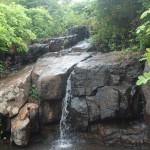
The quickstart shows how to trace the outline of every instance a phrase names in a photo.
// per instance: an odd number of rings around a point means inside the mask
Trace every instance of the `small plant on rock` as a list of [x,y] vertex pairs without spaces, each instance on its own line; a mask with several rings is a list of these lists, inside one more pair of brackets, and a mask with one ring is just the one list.
[[34,99],[38,99],[39,97],[37,88],[35,84],[34,84],[31,86],[30,97]]
[[0,72],[4,71],[3,70],[3,65],[1,59],[0,61]]

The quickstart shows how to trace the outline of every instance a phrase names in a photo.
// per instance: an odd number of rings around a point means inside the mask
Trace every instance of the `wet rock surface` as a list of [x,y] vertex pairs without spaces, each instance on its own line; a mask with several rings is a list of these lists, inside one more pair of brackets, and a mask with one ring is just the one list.
[[18,114],[19,110],[26,102],[28,98],[31,85],[31,73],[33,66],[29,66],[18,72],[16,74],[12,74],[9,76],[0,80],[0,114],[1,112],[4,116],[5,115],[9,114],[9,117],[11,117],[17,114]]
[[[73,69],[74,65],[75,65],[81,61],[82,61],[90,57],[90,54],[86,53],[75,53],[72,55],[65,55],[61,57],[49,57],[49,52],[48,54],[38,60],[35,65],[33,71],[32,76],[34,83],[36,82],[37,84],[38,93],[41,100],[45,100],[62,99],[65,95],[66,84],[69,74]],[[37,81],[35,81],[36,79]]]
[[41,124],[47,124],[55,122],[58,122],[60,120],[62,111],[61,112],[62,106],[62,100],[56,100],[58,101],[52,100],[50,101],[42,101],[40,105],[40,116],[39,120]]
[[[65,96],[67,80],[71,72],[71,92],[72,94],[67,108],[69,112],[68,118],[74,131],[89,131],[100,140],[107,143],[123,142],[132,143],[144,143],[148,142],[146,133],[147,129],[146,125],[138,122],[136,123],[133,122],[126,127],[120,127],[119,122],[127,119],[140,118],[142,111],[142,99],[139,88],[134,85],[137,78],[143,71],[143,63],[139,62],[139,54],[125,55],[121,52],[113,52],[105,54],[99,53],[92,53],[82,52],[90,49],[91,45],[86,42],[82,42],[68,50],[63,50],[60,52],[51,52],[47,53],[49,50],[48,43],[53,45],[49,38],[42,44],[34,44],[32,53],[35,57],[35,59],[31,57],[26,57],[26,62],[30,59],[37,62],[32,66],[27,67],[11,76],[0,80],[0,113],[6,116],[7,114],[11,119],[11,141],[18,145],[23,146],[28,144],[29,138],[31,132],[38,133],[40,124],[42,126],[49,124],[51,126],[52,124],[60,121],[62,110],[62,101]],[[148,124],[150,124],[149,117],[150,113],[149,106],[149,85],[143,87],[144,95],[146,104],[145,115]],[[35,103],[31,104],[27,101],[32,91],[32,85],[34,85],[38,93],[39,105]],[[57,42],[62,41],[65,39],[61,38]],[[42,53],[42,57],[36,60]],[[57,46],[60,47],[59,43]]]
[[123,143],[123,145],[132,144],[141,144],[148,143],[147,135],[148,129],[146,124],[142,121],[119,121],[121,122],[117,121],[120,123],[115,123],[111,122],[95,124],[96,125],[91,125],[89,129],[91,133],[95,135],[101,141],[105,143],[110,143],[108,144],[117,143]]
[[[111,120],[117,118],[122,118],[120,119],[128,118],[139,117],[141,108],[141,100],[139,90],[135,85],[136,78],[142,73],[143,68],[143,64],[139,62],[139,56],[130,56],[122,57],[120,52],[113,52],[108,54],[103,54],[99,53],[93,57],[85,61],[79,63],[75,68],[71,78],[72,84],[71,82],[72,88],[72,97],[76,97],[71,100],[70,108],[69,106],[71,118],[74,120],[78,120],[78,117],[85,122],[91,122],[95,121],[104,120]],[[88,117],[85,118],[85,114],[81,113],[88,110]],[[88,123],[86,123],[82,128],[85,130],[87,127]],[[80,121],[76,122],[76,126],[80,125]],[[84,99],[84,105],[82,104]],[[73,109],[76,108],[76,111]],[[81,108],[82,106],[82,112]]]
[[85,51],[87,51],[85,52],[94,51],[93,45],[91,43],[84,41],[82,41],[80,42],[76,45],[72,47],[71,51],[74,52],[81,52]]
[[74,65],[83,60],[87,59],[90,55],[86,53],[75,53],[72,55],[65,55],[61,57],[52,57],[46,56],[50,54],[48,54],[38,60],[34,67],[32,75],[33,82],[37,84],[38,93],[40,98],[41,103],[40,104],[41,111],[40,112],[40,119],[43,124],[54,122],[60,120],[62,104],[61,105],[63,97],[64,99],[66,88],[66,84],[68,77],[70,73],[73,69]]
[[29,48],[28,52],[22,55],[21,58],[22,62],[20,62],[24,65],[25,64],[36,62],[35,61],[43,55],[49,52],[58,52],[62,50],[63,49],[65,49],[71,47],[71,46],[76,44],[78,43],[77,38],[76,40],[77,35],[69,35],[71,36],[62,37],[52,38],[48,38],[44,40],[40,43],[34,43],[34,44],[29,46]]

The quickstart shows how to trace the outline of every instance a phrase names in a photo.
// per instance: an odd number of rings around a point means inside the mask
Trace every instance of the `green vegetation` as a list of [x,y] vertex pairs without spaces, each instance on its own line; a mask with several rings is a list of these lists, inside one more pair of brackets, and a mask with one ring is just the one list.
[[31,89],[30,94],[31,98],[38,99],[39,98],[38,93],[38,91],[36,85],[33,84],[31,87]]
[[[142,25],[138,27],[137,32],[138,35],[139,33],[141,37],[142,47],[143,45],[150,46],[149,44],[150,40],[150,20],[149,22],[150,16],[150,7],[148,10],[144,12],[141,16],[141,19],[145,19],[143,24]],[[138,85],[145,84],[150,80],[150,71],[146,72],[141,76],[138,77],[138,80],[136,84]],[[146,53],[144,54],[142,59],[140,60],[143,61],[143,60],[147,61],[149,67],[150,65],[150,48],[147,48],[146,51]]]
[[[13,50],[18,51],[27,51],[27,46],[31,40],[36,38],[39,39],[45,38],[49,36],[53,36],[67,33],[66,32],[67,28],[77,25],[85,25],[89,27],[91,34],[92,40],[101,51],[109,51],[129,49],[134,50],[144,49],[148,44],[146,34],[144,39],[142,33],[136,35],[136,29],[143,30],[143,26],[140,26],[141,20],[139,19],[142,12],[149,8],[150,2],[146,0],[136,0],[138,1],[130,0],[105,0],[93,0],[85,1],[78,3],[74,3],[70,1],[66,0],[62,0],[61,3],[57,0],[8,0],[4,1],[1,1],[0,6],[0,51],[9,51]],[[144,22],[146,23],[142,25],[147,25],[149,22]],[[146,10],[145,14],[149,12]]]
[[[52,36],[62,35],[67,33],[67,28],[78,25],[84,25],[88,27],[90,31],[91,35],[90,41],[94,43],[97,48],[97,51],[102,51],[106,52],[120,50],[144,50],[150,46],[150,1],[148,0],[87,0],[77,3],[72,1],[64,0],[9,0],[1,0],[0,3],[0,53],[4,52],[15,53],[27,51],[27,47],[31,42],[32,39],[42,39],[47,37]],[[137,84],[146,83],[147,78],[149,78],[147,73],[144,77],[145,78],[139,77],[140,79]],[[143,60],[149,61],[149,48],[143,57]],[[0,62],[0,71],[4,70],[3,69],[2,62]]]
[[[45,38],[49,36],[59,35],[61,34],[65,34],[67,28],[76,25],[81,25],[85,24],[86,21],[84,13],[79,13],[79,12],[76,5],[70,2],[70,3],[64,1],[64,3],[60,4],[59,4],[57,0],[31,0],[33,1],[27,0],[7,0],[5,1],[1,1],[0,4],[0,52],[4,51],[8,51],[12,53],[19,52],[27,51],[27,47],[31,40],[36,38],[39,39]],[[81,6],[84,7],[86,6]]]
[[16,4],[13,3],[9,5],[4,4],[0,4],[0,51],[25,51],[27,50],[27,46],[26,44],[28,40],[28,39],[32,39],[36,37],[35,36],[34,33],[30,30],[28,28],[29,23],[30,25],[31,20],[26,14],[25,12],[26,10],[23,6]]

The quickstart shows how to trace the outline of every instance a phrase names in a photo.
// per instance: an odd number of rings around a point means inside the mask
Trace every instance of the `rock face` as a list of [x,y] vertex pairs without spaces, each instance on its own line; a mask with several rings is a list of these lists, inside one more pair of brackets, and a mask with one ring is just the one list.
[[62,105],[62,100],[52,100],[48,101],[45,101],[41,102],[40,109],[40,123],[42,124],[46,124],[50,123],[57,122],[60,120]]
[[81,52],[85,51],[87,51],[85,52],[94,51],[94,48],[92,44],[85,41],[82,41],[80,42],[76,45],[72,47],[71,51],[74,52]]
[[90,33],[89,32],[86,26],[75,26],[73,27],[68,29],[68,33],[71,35],[76,34],[77,36],[78,42],[84,40],[85,38],[89,38]]
[[15,118],[11,120],[11,142],[13,142],[17,145],[22,146],[26,146],[28,143],[30,135],[30,131],[36,131],[36,133],[39,129],[38,114],[38,105],[35,103],[27,103],[19,112],[19,114]]
[[116,123],[101,123],[93,125],[91,125],[89,130],[90,132],[91,133],[97,137],[94,138],[99,138],[100,141],[106,143],[112,144],[113,143],[123,143],[123,145],[130,144],[143,144],[148,142],[147,136],[146,134],[148,131],[147,127],[144,122],[140,121],[135,121],[121,122],[121,120],[118,124]]
[[19,110],[26,102],[28,98],[29,92],[31,85],[31,73],[33,66],[30,66],[23,69],[24,70],[19,71],[15,74],[13,74],[5,78],[0,81],[0,113],[4,115],[10,114],[9,115],[9,117],[11,117],[17,114],[18,114]]
[[78,35],[71,35],[69,36],[53,38],[48,38],[44,40],[40,43],[35,43],[29,46],[29,51],[21,56],[22,63],[23,65],[26,64],[34,62],[43,55],[49,52],[58,52],[63,49],[68,48],[78,43],[77,38],[76,40],[77,36]]
[[[143,68],[143,64],[139,62],[139,56],[127,56],[123,57],[121,53],[117,52],[113,52],[108,54],[103,54],[99,53],[95,56],[85,61],[79,63],[75,68],[71,78],[72,92],[73,99],[72,99],[69,107],[70,113],[72,120],[74,120],[73,127],[80,130],[86,130],[88,123],[95,121],[106,120],[111,120],[117,118],[122,119],[136,117],[140,116],[141,101],[137,87],[135,87],[135,82],[137,78],[142,72]],[[81,126],[82,123],[82,128]]]
[[38,60],[35,65],[33,70],[32,77],[34,84],[36,81],[34,80],[37,80],[37,86],[40,99],[43,100],[62,99],[65,95],[66,82],[68,77],[71,70],[73,70],[73,66],[77,64],[79,62],[89,57],[90,57],[90,55],[86,53],[77,53],[73,55],[67,55],[60,57],[49,57],[49,52],[48,54],[39,59]]
[[67,79],[74,66],[75,65],[81,61],[86,59],[91,56],[89,55],[91,54],[83,53],[77,53],[65,55],[61,57],[56,54],[58,53],[48,53],[38,60],[35,65],[32,74],[32,80],[37,86],[39,96],[41,101],[40,106],[40,121],[45,124],[48,123],[59,120],[61,115],[61,102],[65,95]]
[[49,52],[49,45],[46,44],[36,43],[32,45],[31,45],[27,48],[30,50],[26,53],[22,54],[21,58],[22,62],[20,62],[24,65],[25,64],[33,63],[34,62],[40,57],[44,54],[48,52]]
[[[47,40],[42,44],[34,44],[31,56],[32,54],[35,58],[27,56],[25,62],[32,58],[34,62],[41,54],[45,54],[38,59],[34,66],[29,66],[18,72],[1,80],[0,83],[0,114],[5,116],[9,115],[11,119],[11,141],[18,145],[23,146],[28,144],[30,133],[39,131],[39,124],[42,125],[54,123],[59,121],[62,111],[62,101],[65,96],[67,80],[71,73],[71,94],[71,98],[69,102],[69,106],[67,108],[69,112],[69,118],[72,128],[79,131],[90,131],[104,141],[109,141],[109,138],[128,142],[135,143],[143,143],[145,139],[145,125],[141,124],[138,128],[136,124],[134,124],[128,129],[117,128],[117,124],[106,124],[118,120],[123,120],[141,117],[141,97],[139,88],[134,85],[137,78],[143,71],[143,63],[139,62],[139,56],[135,54],[129,55],[131,54],[125,55],[121,52],[115,52],[104,54],[100,53],[94,54],[95,53],[78,52],[88,50],[90,46],[86,42],[82,42],[78,45],[70,49],[70,52],[65,51],[44,53],[49,51],[50,47],[47,45],[54,43]],[[145,117],[150,126],[149,117],[150,119],[149,85],[145,85],[143,89],[146,104],[145,113]],[[31,91],[32,84],[35,84],[39,98],[39,104],[26,102]],[[127,135],[126,132],[128,132],[132,136]],[[60,47],[59,42],[56,46]],[[136,136],[137,134],[139,138],[137,140]],[[69,32],[77,32],[73,30]],[[141,132],[143,136],[139,136]],[[110,140],[111,143],[114,140]]]

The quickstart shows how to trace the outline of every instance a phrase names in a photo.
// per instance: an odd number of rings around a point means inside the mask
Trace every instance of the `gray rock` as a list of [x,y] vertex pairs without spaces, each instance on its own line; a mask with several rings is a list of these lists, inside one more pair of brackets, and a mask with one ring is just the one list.
[[[71,106],[71,114],[77,120],[86,116],[83,114],[82,116],[80,105],[80,100],[86,100],[85,106],[84,110],[86,111],[86,106],[88,109],[88,118],[85,119],[89,122],[105,120],[112,120],[116,118],[122,119],[129,118],[138,117],[140,116],[141,102],[140,94],[139,89],[135,86],[135,82],[138,76],[143,70],[143,63],[139,62],[139,56],[134,54],[130,55],[122,55],[122,52],[113,52],[105,54],[98,53],[93,57],[79,63],[77,65],[75,68],[71,78],[71,82],[72,96],[75,97],[75,102],[70,104]],[[81,126],[76,121],[77,126]],[[87,123],[83,126],[88,125]],[[81,115],[76,115],[78,113]]]
[[92,47],[93,48],[92,44],[85,41],[82,41],[80,42],[76,45],[72,47],[72,51],[75,52],[86,52],[84,51],[88,52],[86,51],[91,51]]
[[73,27],[72,27],[68,29],[68,33],[69,35],[76,34],[77,34],[77,37],[78,41],[81,41],[85,39],[85,38],[89,38],[89,34],[90,35],[88,30],[86,26],[75,26]]
[[113,88],[109,86],[105,86],[105,87],[98,89],[97,93],[96,94],[96,102],[99,107],[100,107],[101,113],[101,119],[105,119],[109,118],[110,119],[116,117],[116,113],[119,109],[119,95],[118,91],[114,90]]
[[78,43],[79,41],[76,34],[67,36],[62,37],[50,38],[45,39],[39,43],[35,43],[29,46],[28,48],[28,52],[24,54],[21,55],[21,62],[23,65],[35,62],[35,61],[43,55],[49,52],[58,52],[63,49],[69,48]]
[[41,100],[46,100],[61,99],[65,96],[66,84],[69,74],[73,68],[74,65],[87,58],[91,56],[90,55],[86,53],[78,54],[80,53],[75,54],[74,52],[74,55],[65,55],[61,57],[45,57],[38,59],[34,67],[32,75],[33,83],[37,83],[38,93]]
[[100,105],[99,104],[97,105],[95,96],[87,96],[86,98],[88,109],[89,116],[89,120],[90,122],[95,121],[97,121],[101,119],[101,114]]
[[71,101],[70,105],[68,111],[69,109],[70,120],[72,128],[76,130],[85,131],[87,129],[88,123],[88,108],[86,103],[86,99],[84,98],[80,98],[74,97]]
[[90,126],[90,132],[94,137],[94,135],[102,142],[109,144],[119,144],[121,143],[122,145],[131,144],[141,144],[148,143],[148,139],[147,134],[148,130],[146,124],[140,120],[140,121],[121,122],[117,123],[118,122],[101,123],[95,124]]

